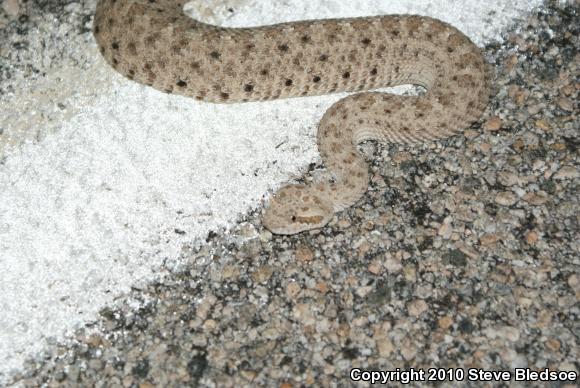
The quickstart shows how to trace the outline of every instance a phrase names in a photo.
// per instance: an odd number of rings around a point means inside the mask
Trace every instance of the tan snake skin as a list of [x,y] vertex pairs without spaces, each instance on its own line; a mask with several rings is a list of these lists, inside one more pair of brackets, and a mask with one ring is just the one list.
[[489,99],[490,70],[479,48],[457,29],[437,19],[411,15],[398,15],[345,19],[314,20],[251,28],[222,28],[202,23],[186,16],[181,9],[186,1],[156,0],[98,0],[93,31],[102,55],[113,68],[128,78],[166,92],[189,96],[201,101],[228,103],[325,94],[344,91],[360,91],[403,84],[421,85],[427,89],[426,95],[412,97],[373,92],[358,93],[338,101],[326,112],[319,125],[317,137],[322,160],[334,179],[328,182],[283,187],[272,197],[264,217],[264,225],[275,234],[291,234],[323,226],[339,211],[354,204],[366,191],[369,179],[367,166],[355,147],[359,142],[372,139],[385,142],[412,143],[446,138],[465,128],[481,116]]

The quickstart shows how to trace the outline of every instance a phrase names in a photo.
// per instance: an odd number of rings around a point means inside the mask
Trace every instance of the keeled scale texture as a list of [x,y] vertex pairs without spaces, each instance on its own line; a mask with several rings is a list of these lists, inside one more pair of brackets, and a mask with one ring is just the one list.
[[403,84],[423,85],[429,91],[421,97],[403,97],[382,93],[364,92],[340,100],[325,113],[318,130],[318,143],[322,158],[334,181],[307,186],[293,185],[283,187],[270,202],[263,224],[274,233],[289,234],[324,226],[335,212],[352,205],[365,192],[368,182],[367,167],[356,149],[356,143],[368,139],[404,143],[439,139],[452,135],[479,117],[487,104],[489,93],[489,69],[479,49],[462,33],[448,24],[432,18],[410,15],[397,15],[350,19],[314,20],[254,28],[220,28],[193,20],[182,12],[184,1],[156,0],[100,0],[97,5],[94,26],[94,35],[107,62],[128,78],[166,92],[190,96],[199,100],[220,103],[263,100],[297,96],[317,95],[343,91],[358,91]]

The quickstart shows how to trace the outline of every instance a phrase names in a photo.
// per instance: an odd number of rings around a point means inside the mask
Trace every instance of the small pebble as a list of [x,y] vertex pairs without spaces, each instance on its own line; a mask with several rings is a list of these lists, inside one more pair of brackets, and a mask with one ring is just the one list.
[[562,109],[570,112],[574,110],[574,105],[572,101],[568,98],[561,97],[556,100],[558,106]]
[[503,124],[501,119],[497,116],[493,116],[485,122],[484,126],[483,126],[485,130],[490,131],[497,131],[501,129]]
[[418,299],[408,304],[407,308],[409,312],[409,314],[415,317],[417,317],[426,311],[427,311],[428,307],[427,303],[423,300],[422,299]]
[[296,258],[301,261],[309,261],[313,260],[314,256],[314,254],[310,248],[306,246],[302,245],[302,246],[298,247],[295,252]]
[[525,237],[526,238],[526,242],[530,245],[535,245],[537,242],[539,238],[538,234],[534,231],[531,231],[527,233]]
[[497,194],[495,198],[495,202],[500,205],[505,206],[510,206],[515,204],[518,200],[517,196],[511,192],[505,191]]
[[578,178],[580,175],[577,168],[573,166],[564,166],[552,177],[555,179],[561,180],[574,179]]
[[441,328],[446,330],[450,328],[453,324],[453,318],[450,316],[444,316],[438,320],[438,326]]

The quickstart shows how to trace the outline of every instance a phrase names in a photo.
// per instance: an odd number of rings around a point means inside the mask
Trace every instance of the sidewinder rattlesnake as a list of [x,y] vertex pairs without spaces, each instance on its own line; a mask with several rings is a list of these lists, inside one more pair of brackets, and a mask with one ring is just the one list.
[[330,221],[334,213],[353,205],[366,191],[369,179],[367,165],[357,151],[356,145],[365,140],[410,143],[441,139],[453,135],[480,117],[489,99],[490,69],[479,49],[459,30],[437,19],[413,15],[394,15],[359,18],[303,21],[251,28],[223,28],[196,21],[183,13],[184,0],[98,0],[93,31],[102,55],[114,69],[130,79],[163,91],[192,97],[198,100],[219,103],[229,103],[326,94],[344,91],[360,91],[403,84],[421,85],[428,90],[424,96],[400,96],[375,92],[358,93],[340,100],[327,110],[319,124],[317,138],[322,160],[334,179],[323,183],[289,185],[280,189],[269,202],[263,221],[265,226],[274,233],[290,234],[321,227]]

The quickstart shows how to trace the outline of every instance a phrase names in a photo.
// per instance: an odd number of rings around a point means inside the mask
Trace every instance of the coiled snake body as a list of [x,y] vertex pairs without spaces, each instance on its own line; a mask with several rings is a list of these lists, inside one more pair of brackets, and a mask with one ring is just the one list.
[[[189,96],[201,101],[228,103],[325,94],[344,91],[359,92],[335,103],[323,116],[317,132],[318,145],[324,165],[334,177],[333,181],[306,185],[289,185],[280,189],[271,200],[264,216],[264,225],[274,233],[291,234],[323,226],[331,219],[334,213],[354,204],[366,191],[369,179],[367,166],[355,147],[358,143],[370,139],[387,142],[412,143],[441,139],[453,135],[480,117],[487,104],[489,96],[489,68],[479,48],[457,29],[437,19],[412,15],[395,15],[359,18],[303,21],[251,28],[222,28],[197,21],[183,14],[183,0],[98,0],[93,31],[102,55],[113,68],[128,78],[166,92]],[[416,84],[428,89],[424,96],[396,96],[391,94],[361,91],[400,84]]]

